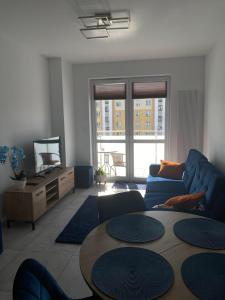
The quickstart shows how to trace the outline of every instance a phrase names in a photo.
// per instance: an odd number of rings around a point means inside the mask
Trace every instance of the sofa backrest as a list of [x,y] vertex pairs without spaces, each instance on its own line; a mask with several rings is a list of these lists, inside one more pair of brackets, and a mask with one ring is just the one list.
[[204,206],[206,210],[210,210],[212,212],[212,216],[216,217],[216,218],[225,220],[225,177],[223,173],[219,171],[216,167],[209,162],[205,161],[198,162],[196,171],[189,190],[190,193],[205,192]]
[[198,166],[198,163],[203,161],[207,162],[208,161],[207,159],[202,153],[195,149],[191,149],[189,152],[187,159],[185,163],[185,167],[184,178],[183,176],[185,186],[187,190],[189,190],[191,185],[196,171]]

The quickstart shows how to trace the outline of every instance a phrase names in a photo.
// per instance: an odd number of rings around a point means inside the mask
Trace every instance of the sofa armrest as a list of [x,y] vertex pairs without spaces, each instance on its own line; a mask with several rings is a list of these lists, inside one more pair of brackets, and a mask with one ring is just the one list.
[[151,176],[156,177],[160,169],[160,164],[151,164],[149,168],[149,172]]

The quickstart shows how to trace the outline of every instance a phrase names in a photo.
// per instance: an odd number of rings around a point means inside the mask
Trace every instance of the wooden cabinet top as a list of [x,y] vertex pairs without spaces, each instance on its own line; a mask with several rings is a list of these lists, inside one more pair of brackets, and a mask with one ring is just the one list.
[[67,167],[63,168],[56,168],[49,173],[42,175],[45,177],[35,177],[35,176],[28,179],[27,182],[26,186],[22,189],[18,189],[17,187],[12,185],[12,186],[8,188],[5,192],[8,193],[16,192],[16,193],[20,192],[25,193],[32,193],[56,179],[60,176],[70,171],[72,171],[73,173],[74,168],[72,167]]

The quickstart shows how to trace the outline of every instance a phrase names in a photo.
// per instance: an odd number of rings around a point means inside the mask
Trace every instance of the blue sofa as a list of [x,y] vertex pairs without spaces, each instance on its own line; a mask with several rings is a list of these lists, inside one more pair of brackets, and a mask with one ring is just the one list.
[[159,177],[157,176],[160,166],[155,164],[150,166],[150,174],[147,179],[147,184],[145,198],[146,209],[151,210],[156,205],[165,203],[165,201],[174,196],[191,193],[201,192],[205,192],[205,196],[202,202],[205,211],[201,212],[192,210],[190,212],[214,218],[225,222],[225,175],[222,173],[212,164],[208,160],[202,153],[194,149],[191,149],[185,162],[185,171],[182,180],[175,180]]

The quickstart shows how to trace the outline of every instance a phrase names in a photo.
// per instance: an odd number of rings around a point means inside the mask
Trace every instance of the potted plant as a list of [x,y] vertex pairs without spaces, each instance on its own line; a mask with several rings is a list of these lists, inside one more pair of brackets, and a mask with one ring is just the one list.
[[7,146],[0,146],[0,163],[4,165],[7,161],[7,157],[13,172],[14,176],[9,177],[14,181],[14,184],[19,188],[24,188],[26,184],[26,178],[25,173],[23,169],[23,161],[25,158],[25,156],[23,148],[21,147],[14,146],[10,148]]
[[106,183],[106,176],[107,178],[106,173],[103,168],[104,167],[98,167],[95,172],[95,179],[96,183],[100,183],[102,182]]

